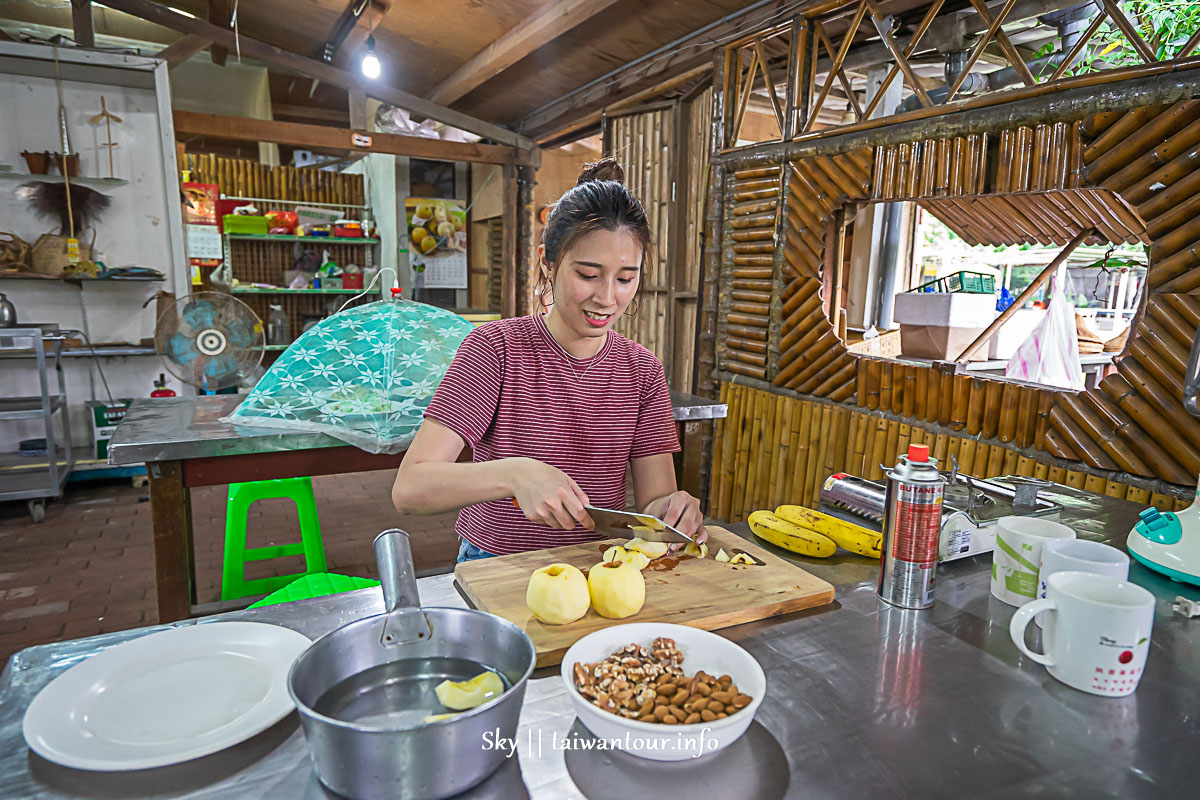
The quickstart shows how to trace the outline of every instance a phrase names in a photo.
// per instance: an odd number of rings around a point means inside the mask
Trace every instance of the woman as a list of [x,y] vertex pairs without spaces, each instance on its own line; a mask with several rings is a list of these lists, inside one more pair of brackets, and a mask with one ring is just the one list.
[[[501,320],[481,326],[467,336],[425,413],[425,420],[399,469],[391,496],[399,513],[431,514],[460,509],[456,529],[461,539],[458,561],[595,540],[594,524],[583,507],[626,508],[626,467],[631,465],[636,507],[697,538],[705,539],[699,500],[676,488],[672,454],[679,448],[663,366],[651,352],[611,330],[637,296],[651,235],[642,205],[623,184],[623,170],[614,160],[606,159],[585,169],[575,186],[562,196],[547,222],[538,251],[542,297],[551,308],[547,314]],[[465,444],[472,447],[473,463],[456,463]]]

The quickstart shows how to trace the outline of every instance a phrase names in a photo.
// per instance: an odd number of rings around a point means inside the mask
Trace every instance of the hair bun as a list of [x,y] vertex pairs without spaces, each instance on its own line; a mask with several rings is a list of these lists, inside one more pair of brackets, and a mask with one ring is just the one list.
[[625,173],[620,164],[614,158],[603,158],[602,160],[587,165],[580,174],[576,186],[589,181],[612,181],[623,184],[625,179]]

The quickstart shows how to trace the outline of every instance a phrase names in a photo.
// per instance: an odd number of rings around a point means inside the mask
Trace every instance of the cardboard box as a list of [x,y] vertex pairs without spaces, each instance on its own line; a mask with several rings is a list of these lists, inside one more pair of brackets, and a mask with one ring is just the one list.
[[900,331],[886,331],[873,338],[853,341],[846,346],[848,351],[859,355],[883,357],[893,357],[901,354],[901,342]]
[[[961,293],[921,293],[905,292],[897,295],[895,299],[894,320],[900,324],[901,340],[901,353],[906,356],[939,360],[954,359],[981,334],[996,316],[994,296],[989,294]],[[982,346],[970,360],[987,360],[988,349]]]
[[[986,328],[969,328],[929,325],[923,326],[902,324],[900,328],[901,342],[901,352],[904,356],[937,360],[956,360],[961,352],[973,342]],[[980,347],[968,361],[979,361],[987,359],[987,347]]]
[[100,401],[89,401],[85,403],[88,413],[93,443],[93,457],[102,460],[107,459],[107,446],[118,424],[125,415],[131,403],[130,399],[117,399],[115,405]]

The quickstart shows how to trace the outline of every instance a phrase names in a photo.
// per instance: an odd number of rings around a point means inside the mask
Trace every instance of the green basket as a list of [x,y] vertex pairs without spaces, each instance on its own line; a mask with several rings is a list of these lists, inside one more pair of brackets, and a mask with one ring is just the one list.
[[928,292],[951,293],[959,292],[968,293],[993,294],[995,290],[994,285],[994,279],[993,275],[964,271],[960,271],[950,275],[939,278],[916,287],[910,291],[915,293]]

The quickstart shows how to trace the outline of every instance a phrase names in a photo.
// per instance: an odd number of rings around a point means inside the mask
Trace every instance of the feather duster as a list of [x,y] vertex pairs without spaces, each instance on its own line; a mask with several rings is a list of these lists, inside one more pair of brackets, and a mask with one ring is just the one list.
[[[16,189],[18,197],[28,202],[35,213],[40,217],[53,220],[58,219],[61,223],[63,235],[69,235],[71,231],[70,216],[67,205],[66,187],[60,182],[29,182]],[[77,236],[87,227],[96,223],[111,203],[111,197],[73,182],[70,186],[71,213],[73,211],[74,231]]]

